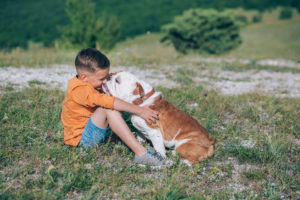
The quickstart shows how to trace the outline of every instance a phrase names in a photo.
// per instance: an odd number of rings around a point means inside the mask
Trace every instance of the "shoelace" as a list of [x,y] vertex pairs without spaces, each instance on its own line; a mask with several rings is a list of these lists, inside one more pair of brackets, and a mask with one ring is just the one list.
[[159,153],[155,151],[156,152],[152,152],[148,150],[148,153],[152,155],[154,157],[161,161],[163,160],[163,158]]

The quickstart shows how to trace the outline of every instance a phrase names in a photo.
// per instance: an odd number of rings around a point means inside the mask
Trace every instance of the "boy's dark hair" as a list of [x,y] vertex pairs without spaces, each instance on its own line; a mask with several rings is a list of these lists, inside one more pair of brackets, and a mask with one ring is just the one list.
[[94,71],[95,73],[96,69],[105,69],[109,67],[110,66],[110,62],[108,58],[103,54],[101,52],[94,48],[85,48],[87,49],[82,49],[77,55],[75,59],[75,66],[77,70],[81,70],[80,69],[88,71],[93,73]]

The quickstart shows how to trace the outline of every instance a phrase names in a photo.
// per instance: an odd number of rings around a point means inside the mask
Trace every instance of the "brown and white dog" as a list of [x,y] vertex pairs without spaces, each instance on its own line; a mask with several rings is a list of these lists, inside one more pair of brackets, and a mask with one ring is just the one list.
[[193,118],[184,112],[175,107],[170,103],[162,98],[161,92],[155,92],[151,86],[145,82],[136,78],[133,74],[126,72],[121,72],[113,74],[103,87],[104,92],[111,95],[119,98],[127,102],[142,106],[149,104],[155,104],[149,108],[159,112],[159,120],[157,120],[155,124],[149,124],[143,119],[135,114],[131,118],[132,123],[145,137],[151,141],[156,151],[165,157],[166,153],[165,147],[169,148],[173,148],[179,153],[182,160],[189,165],[197,163],[214,154],[214,139],[208,134],[207,130],[203,127]]

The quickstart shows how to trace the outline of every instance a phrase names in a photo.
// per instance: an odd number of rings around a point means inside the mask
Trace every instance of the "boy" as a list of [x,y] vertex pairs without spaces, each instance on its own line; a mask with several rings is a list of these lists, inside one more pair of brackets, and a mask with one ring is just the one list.
[[120,137],[121,140],[135,153],[135,157],[134,161],[141,166],[148,165],[151,167],[159,167],[167,164],[166,160],[163,160],[161,156],[156,153],[145,149],[135,138],[128,127],[119,111],[124,111],[133,113],[138,115],[150,123],[155,121],[158,117],[158,113],[148,107],[140,107],[126,102],[122,100],[99,92],[102,86],[109,74],[110,64],[108,58],[99,51],[93,48],[87,48],[80,51],[76,57],[75,64],[77,75],[70,80],[64,101],[61,116],[64,128],[64,138],[65,144],[75,146],[81,146],[85,148],[98,144],[103,143],[108,136],[109,128]]

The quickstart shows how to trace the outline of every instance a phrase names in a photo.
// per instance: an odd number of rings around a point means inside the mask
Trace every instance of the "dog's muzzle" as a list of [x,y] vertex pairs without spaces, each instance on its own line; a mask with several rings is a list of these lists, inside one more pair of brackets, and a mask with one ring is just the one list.
[[109,90],[105,82],[104,84],[103,82],[102,87],[102,88],[105,93],[110,95],[111,97],[112,95]]

